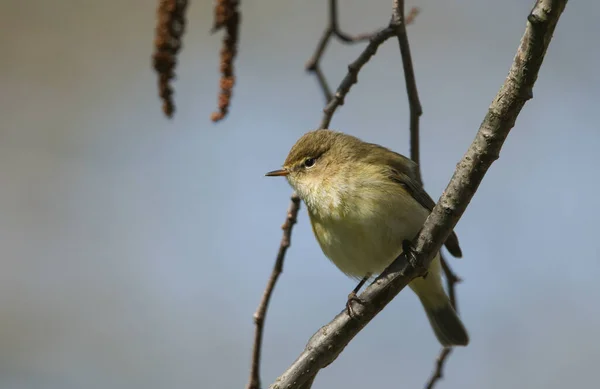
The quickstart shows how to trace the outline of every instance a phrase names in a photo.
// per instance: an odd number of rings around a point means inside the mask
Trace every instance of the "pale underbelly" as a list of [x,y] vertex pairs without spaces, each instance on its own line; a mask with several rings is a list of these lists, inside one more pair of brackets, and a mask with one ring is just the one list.
[[407,240],[413,240],[421,226],[418,222],[411,225],[398,220],[389,220],[385,223],[364,225],[366,224],[353,223],[331,220],[326,222],[322,221],[312,223],[318,241],[325,255],[343,272],[349,276],[357,278],[361,278],[368,274],[376,275],[382,272],[402,251],[402,241]]

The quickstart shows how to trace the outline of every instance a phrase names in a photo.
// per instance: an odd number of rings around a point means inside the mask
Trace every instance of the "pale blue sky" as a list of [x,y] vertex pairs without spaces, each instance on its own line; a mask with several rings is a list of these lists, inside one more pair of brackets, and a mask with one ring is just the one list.
[[[162,117],[151,60],[156,1],[4,0],[0,5],[0,287],[0,388],[86,389],[241,388],[246,385],[253,328],[252,317],[276,254],[291,188],[282,180],[263,178],[265,172],[279,167],[297,137],[320,123],[323,98],[315,80],[302,70],[326,23],[326,2],[258,0],[244,4],[236,84],[230,117],[215,126],[208,119],[217,102],[219,36],[210,36],[212,1],[191,1],[176,85],[177,114],[171,122]],[[457,228],[465,258],[451,263],[465,281],[458,289],[460,311],[471,336],[471,345],[452,354],[440,388],[561,388],[595,384],[600,357],[599,250],[597,197],[600,136],[596,111],[600,95],[599,55],[596,49],[598,2],[571,1],[559,24],[534,91],[534,99],[526,105],[498,160],[490,170]],[[533,1],[509,0],[501,2],[420,0],[406,4],[423,8],[409,33],[422,105],[422,168],[427,191],[437,199],[476,132],[511,63]],[[353,283],[325,259],[313,237],[304,207],[267,318],[262,374],[265,387],[294,360],[312,334],[342,309]],[[421,387],[429,375],[439,347],[415,296],[406,290],[351,343],[337,361],[319,374],[314,387]],[[397,44],[390,41],[368,65],[331,124],[332,128],[408,153],[408,111]],[[388,22],[391,1],[341,0],[341,26],[351,33],[370,31]],[[322,65],[333,87],[363,46],[348,47],[333,43]]]

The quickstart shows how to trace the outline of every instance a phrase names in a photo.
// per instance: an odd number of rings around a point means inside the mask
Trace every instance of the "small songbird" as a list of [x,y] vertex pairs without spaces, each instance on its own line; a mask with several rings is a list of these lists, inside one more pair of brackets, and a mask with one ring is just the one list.
[[[285,176],[307,207],[313,231],[323,252],[342,272],[351,277],[364,280],[381,273],[403,250],[403,242],[412,240],[418,233],[435,204],[417,180],[417,165],[412,160],[381,146],[363,141],[355,137],[336,131],[324,129],[309,132],[302,136],[291,149],[281,169],[270,172],[266,176]],[[430,265],[427,276],[414,279],[409,285],[420,299],[436,336],[443,346],[466,346],[469,341],[467,332],[451,303],[442,285],[440,256],[438,252]],[[450,253],[457,257],[463,256],[454,231],[447,239],[445,244]]]

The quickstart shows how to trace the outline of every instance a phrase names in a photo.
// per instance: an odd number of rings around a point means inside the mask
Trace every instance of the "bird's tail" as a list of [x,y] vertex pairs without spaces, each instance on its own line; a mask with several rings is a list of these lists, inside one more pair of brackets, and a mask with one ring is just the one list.
[[440,343],[445,347],[458,346],[466,346],[469,342],[469,337],[465,328],[444,290],[441,279],[439,254],[433,260],[426,278],[418,278],[412,281],[409,285],[419,298],[424,308],[433,330]]

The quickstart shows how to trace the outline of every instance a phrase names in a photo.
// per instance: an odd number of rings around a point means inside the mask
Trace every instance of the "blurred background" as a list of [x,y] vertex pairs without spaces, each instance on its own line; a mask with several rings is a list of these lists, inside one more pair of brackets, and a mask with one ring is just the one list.
[[[191,1],[175,86],[176,116],[171,122],[162,115],[152,64],[156,1],[2,0],[0,6],[0,389],[144,388],[244,388],[247,382],[253,330],[252,318],[275,258],[291,190],[283,179],[264,178],[263,173],[279,167],[296,138],[319,124],[324,100],[315,78],[302,70],[326,24],[327,2],[258,0],[242,4],[240,52],[235,64],[237,79],[230,115],[216,126],[208,119],[217,104],[219,35],[211,37],[212,1]],[[465,258],[450,263],[465,282],[458,286],[459,308],[472,342],[451,355],[439,388],[565,388],[598,382],[600,310],[598,211],[600,147],[597,107],[600,96],[600,54],[595,48],[600,2],[570,2],[556,30],[531,101],[527,103],[502,151],[457,227]],[[508,0],[502,2],[418,0],[406,3],[422,9],[409,33],[422,105],[422,169],[427,191],[437,200],[476,132],[511,63],[534,1]],[[313,238],[304,206],[267,317],[262,370],[265,388],[298,356],[310,336],[342,309],[353,284],[325,258]],[[314,388],[422,387],[432,369],[439,347],[414,293],[401,293],[346,349],[336,362],[319,374]],[[332,127],[408,154],[408,108],[397,41],[390,40],[367,65],[332,123]],[[340,0],[340,26],[349,33],[369,32],[388,23],[392,1]],[[334,88],[364,45],[349,47],[333,42],[324,57],[323,69]]]

